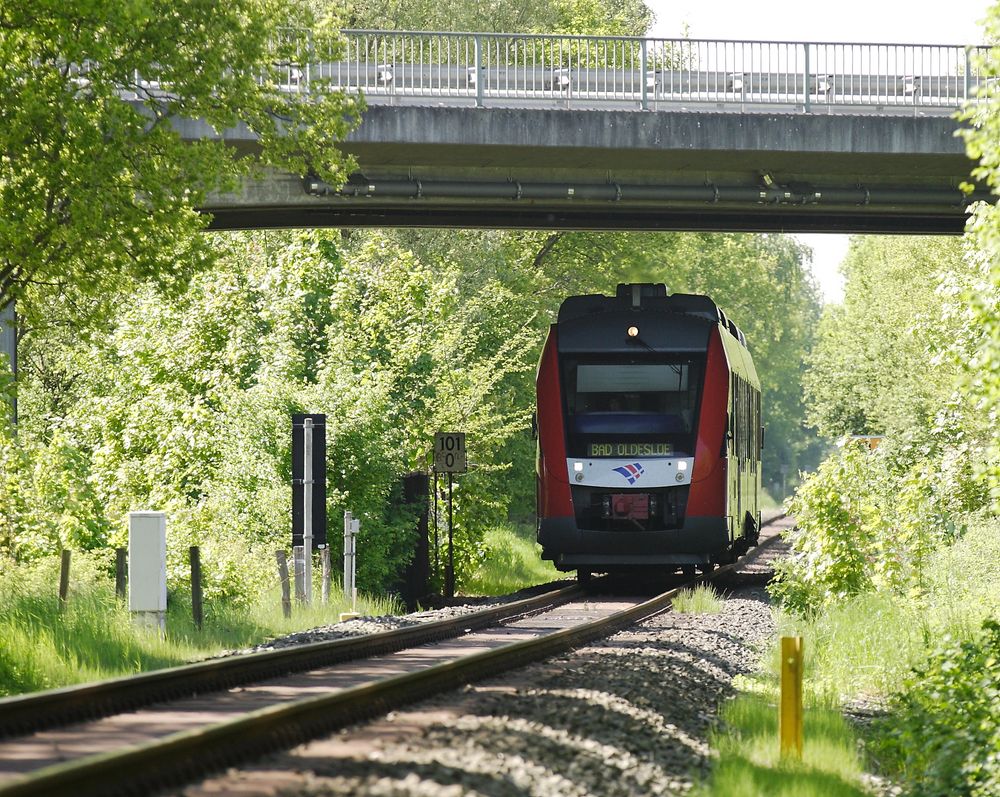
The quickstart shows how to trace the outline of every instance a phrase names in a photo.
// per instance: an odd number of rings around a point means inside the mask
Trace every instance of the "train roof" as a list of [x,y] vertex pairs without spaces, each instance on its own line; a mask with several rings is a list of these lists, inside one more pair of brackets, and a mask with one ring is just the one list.
[[675,293],[668,295],[664,283],[620,283],[617,287],[615,296],[611,297],[600,294],[581,295],[566,298],[560,307],[557,321],[560,323],[600,313],[630,309],[656,311],[686,315],[701,318],[713,323],[721,324],[746,348],[746,339],[743,333],[712,299],[704,295]]

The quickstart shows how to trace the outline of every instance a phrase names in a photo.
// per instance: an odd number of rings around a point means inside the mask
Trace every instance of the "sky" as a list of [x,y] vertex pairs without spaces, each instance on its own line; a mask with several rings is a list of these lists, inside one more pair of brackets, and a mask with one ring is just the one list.
[[[820,3],[801,0],[768,0],[762,3],[725,0],[645,0],[657,18],[649,35],[655,37],[681,37],[714,39],[937,44],[980,44],[983,38],[978,24],[991,4],[988,0],[964,0],[957,2],[918,0],[840,0]],[[848,247],[848,236],[835,234],[799,234],[797,238],[814,250],[813,270],[825,302],[840,302],[843,294],[842,279],[837,269]]]

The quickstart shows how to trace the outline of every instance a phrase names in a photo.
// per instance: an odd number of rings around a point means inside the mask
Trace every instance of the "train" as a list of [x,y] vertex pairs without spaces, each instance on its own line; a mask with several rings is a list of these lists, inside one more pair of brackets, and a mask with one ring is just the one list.
[[534,428],[537,444],[537,539],[545,559],[584,582],[594,573],[652,569],[689,574],[731,562],[757,544],[760,529],[761,453],[764,444],[760,382],[743,332],[708,296],[668,292],[662,283],[618,284],[615,295],[581,295],[565,298],[544,342],[537,371]]

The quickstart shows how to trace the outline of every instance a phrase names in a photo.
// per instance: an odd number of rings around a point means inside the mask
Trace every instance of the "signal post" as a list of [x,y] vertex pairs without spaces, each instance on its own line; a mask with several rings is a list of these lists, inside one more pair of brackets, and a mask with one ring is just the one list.
[[437,432],[434,441],[434,462],[433,469],[435,474],[444,473],[448,474],[448,559],[445,576],[445,593],[448,598],[454,598],[455,580],[454,576],[453,521],[453,474],[467,472],[467,458],[464,432],[455,432],[451,433]]

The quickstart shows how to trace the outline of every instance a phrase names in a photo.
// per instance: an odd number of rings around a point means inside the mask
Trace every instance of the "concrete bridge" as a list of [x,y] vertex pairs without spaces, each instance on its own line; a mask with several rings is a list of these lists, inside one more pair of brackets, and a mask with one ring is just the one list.
[[[312,52],[282,66],[288,91],[308,91],[320,83],[363,94],[369,106],[360,125],[342,145],[360,164],[346,186],[336,191],[316,180],[277,173],[244,186],[239,194],[213,196],[204,209],[214,214],[214,228],[394,226],[961,233],[969,197],[958,188],[971,171],[953,115],[981,86],[972,47],[641,39],[602,37],[347,31],[347,51],[334,61]],[[216,132],[199,121],[178,122],[186,138],[215,137]],[[252,149],[255,140],[249,130],[226,130],[225,140]]]

